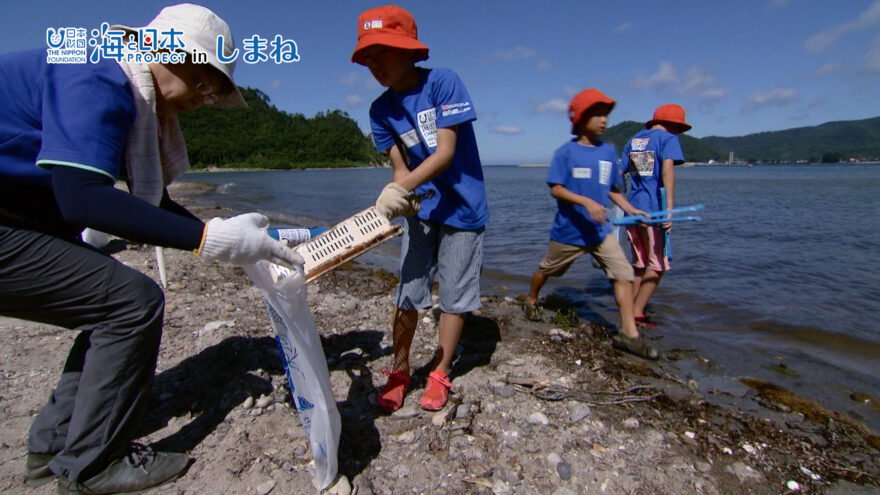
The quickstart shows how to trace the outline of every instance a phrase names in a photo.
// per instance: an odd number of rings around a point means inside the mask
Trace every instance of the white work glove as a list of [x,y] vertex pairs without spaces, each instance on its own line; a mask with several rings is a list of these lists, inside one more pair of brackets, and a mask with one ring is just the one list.
[[411,193],[401,186],[391,181],[384,187],[376,201],[375,206],[379,214],[383,215],[390,219],[401,215],[406,216],[412,215],[418,213],[421,201],[417,196]]
[[274,263],[294,267],[302,267],[304,260],[295,250],[283,243],[270,237],[267,232],[269,221],[267,217],[258,213],[248,213],[227,219],[214,218],[207,223],[204,242],[198,253],[207,259],[226,262],[238,265],[252,264],[264,259]]

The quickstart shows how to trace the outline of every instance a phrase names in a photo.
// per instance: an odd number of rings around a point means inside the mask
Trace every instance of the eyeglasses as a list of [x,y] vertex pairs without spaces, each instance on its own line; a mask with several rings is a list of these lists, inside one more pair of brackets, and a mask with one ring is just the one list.
[[203,98],[204,104],[211,105],[217,102],[219,99],[218,97],[209,86],[202,82],[198,82],[196,86],[196,90]]

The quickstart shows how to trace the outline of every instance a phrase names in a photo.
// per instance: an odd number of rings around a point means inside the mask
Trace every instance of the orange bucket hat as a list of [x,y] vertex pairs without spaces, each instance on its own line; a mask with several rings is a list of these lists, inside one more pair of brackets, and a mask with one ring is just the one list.
[[684,127],[684,132],[692,128],[692,126],[685,121],[685,111],[682,106],[675,104],[667,104],[661,106],[656,109],[653,115],[653,119],[645,123],[646,128],[650,128],[659,123],[672,123]]
[[364,65],[363,56],[363,50],[369,46],[380,45],[417,51],[416,61],[426,60],[430,49],[418,40],[417,25],[411,13],[404,9],[395,5],[387,5],[366,10],[359,16],[358,35],[358,42],[351,58],[352,62]]
[[612,110],[616,102],[597,89],[591,88],[582,91],[573,97],[569,106],[569,115],[572,125],[572,134],[576,133],[575,126],[581,119],[586,111],[592,106],[600,103],[610,105],[609,112]]

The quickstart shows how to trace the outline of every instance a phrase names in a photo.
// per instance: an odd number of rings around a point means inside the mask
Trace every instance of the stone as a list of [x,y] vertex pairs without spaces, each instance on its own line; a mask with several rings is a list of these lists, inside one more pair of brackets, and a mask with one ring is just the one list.
[[273,480],[269,480],[257,486],[255,490],[260,495],[266,495],[271,492],[274,488],[277,483]]
[[527,420],[529,424],[545,426],[549,424],[549,420],[546,415],[540,412],[536,412],[529,415]]

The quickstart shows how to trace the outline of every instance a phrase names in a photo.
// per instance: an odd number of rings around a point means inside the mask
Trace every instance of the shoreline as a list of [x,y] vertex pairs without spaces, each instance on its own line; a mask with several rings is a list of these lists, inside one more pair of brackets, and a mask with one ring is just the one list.
[[[411,357],[415,376],[403,409],[390,416],[380,414],[375,404],[376,388],[385,383],[381,371],[392,366],[389,326],[396,275],[354,261],[309,285],[309,303],[319,329],[343,426],[339,457],[340,469],[358,494],[419,492],[432,493],[781,493],[794,491],[792,481],[806,492],[855,493],[880,487],[880,442],[875,434],[846,418],[770,384],[751,381],[702,394],[700,384],[677,375],[673,361],[649,362],[612,350],[602,326],[577,322],[572,325],[526,322],[515,298],[502,295],[483,296],[483,308],[469,317],[453,373],[454,393],[447,408],[435,414],[417,408],[435,341],[436,315],[430,310],[421,312]],[[189,473],[156,493],[315,493],[307,467],[312,457],[290,399],[261,296],[239,268],[204,262],[185,252],[166,250],[170,286],[166,290],[166,321],[158,369],[143,424],[144,440],[170,450],[187,451],[196,459]],[[5,418],[0,434],[0,491],[15,493],[51,493],[52,484],[32,490],[23,486],[24,444],[29,423],[58,376],[74,332],[2,318],[0,402]],[[151,247],[117,243],[117,258],[159,280]],[[180,182],[171,195],[185,205],[206,186]],[[218,207],[194,207],[193,212],[203,218],[235,213]]]

